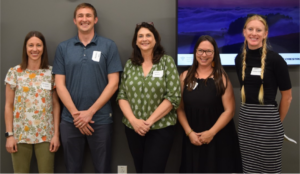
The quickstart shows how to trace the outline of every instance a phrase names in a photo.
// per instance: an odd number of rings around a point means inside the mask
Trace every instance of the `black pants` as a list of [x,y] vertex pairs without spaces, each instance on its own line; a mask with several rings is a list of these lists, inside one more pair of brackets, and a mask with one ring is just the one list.
[[174,138],[175,130],[174,126],[169,126],[165,128],[156,130],[150,130],[145,136],[141,136],[134,131],[134,130],[129,128],[125,126],[125,131],[127,138],[129,147],[134,160],[135,167],[137,173],[164,173],[165,168]]
[[64,151],[64,159],[67,171],[67,173],[82,173],[82,166],[84,158],[85,145],[87,141],[91,152],[92,159],[94,166],[96,173],[111,173],[111,144],[112,128],[111,124],[107,124],[101,125],[89,124],[93,127],[94,131],[91,136],[82,135],[78,128],[75,127],[73,123],[66,122],[65,120],[60,123],[60,128],[62,144]]

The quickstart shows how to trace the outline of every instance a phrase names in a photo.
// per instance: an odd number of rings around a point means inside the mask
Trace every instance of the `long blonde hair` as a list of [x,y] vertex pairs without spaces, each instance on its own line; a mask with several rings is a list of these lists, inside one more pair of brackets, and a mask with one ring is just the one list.
[[[267,51],[267,36],[264,40],[263,38],[262,48],[261,65],[261,73],[260,78],[261,76],[262,83],[260,87],[258,98],[260,104],[264,104],[264,92],[263,83],[265,66],[265,62]],[[242,81],[244,82],[245,76],[246,62],[247,44],[246,38],[245,38],[243,47],[242,56],[243,57],[242,62]],[[245,23],[244,28],[245,30],[248,23],[253,20],[258,20],[263,23],[265,27],[265,31],[268,31],[268,26],[266,20],[259,15],[254,15],[250,17],[249,16]],[[246,101],[246,99],[244,83],[243,83],[241,90],[241,96],[243,105]]]

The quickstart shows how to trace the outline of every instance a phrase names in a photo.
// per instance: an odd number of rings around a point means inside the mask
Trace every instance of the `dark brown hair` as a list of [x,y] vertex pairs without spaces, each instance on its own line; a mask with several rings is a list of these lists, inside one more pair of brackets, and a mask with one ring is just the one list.
[[97,12],[93,5],[92,5],[89,3],[82,3],[78,5],[74,11],[74,17],[73,15],[74,20],[76,17],[77,10],[83,8],[88,8],[92,9],[94,14],[94,18],[98,17],[97,16]]
[[140,65],[144,62],[144,58],[142,56],[141,52],[139,48],[136,44],[137,37],[138,31],[142,28],[146,28],[152,32],[154,36],[156,43],[153,49],[153,61],[152,59],[153,64],[157,64],[160,60],[160,59],[164,54],[165,53],[164,48],[160,45],[161,40],[160,36],[158,32],[155,28],[154,25],[152,25],[146,22],[142,22],[142,23],[137,25],[135,29],[134,35],[132,41],[133,53],[132,51],[131,60],[133,65]]
[[48,69],[48,55],[47,51],[46,42],[44,37],[41,32],[35,31],[30,31],[26,36],[24,41],[23,48],[22,61],[20,65],[22,70],[25,70],[27,68],[28,64],[28,60],[27,49],[26,44],[27,46],[27,41],[32,37],[36,37],[40,39],[42,41],[43,45],[43,53],[41,57],[41,60],[40,69]]
[[[192,66],[188,69],[188,72],[184,81],[184,85],[186,86],[188,84],[194,84],[194,83],[196,80],[195,74],[197,74],[197,69],[199,64],[196,58],[196,55],[197,49],[201,42],[206,41],[210,42],[213,45],[214,49],[214,59],[213,57],[214,64],[213,71],[211,75],[208,78],[212,76],[213,76],[218,94],[223,95],[226,89],[226,88],[224,85],[222,76],[224,75],[226,79],[226,85],[227,83],[228,77],[221,64],[221,62],[218,47],[216,42],[212,37],[207,35],[202,35],[198,40],[194,48],[193,57],[194,57]],[[189,85],[188,85],[187,89],[190,91],[193,90],[193,86]]]

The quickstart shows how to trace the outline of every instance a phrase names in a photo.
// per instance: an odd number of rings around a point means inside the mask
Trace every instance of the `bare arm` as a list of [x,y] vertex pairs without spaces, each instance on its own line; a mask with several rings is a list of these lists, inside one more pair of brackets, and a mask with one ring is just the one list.
[[281,93],[281,98],[279,108],[280,119],[282,123],[283,121],[286,116],[290,106],[290,104],[292,100],[292,89],[288,89],[290,90],[280,91]]
[[[56,73],[55,78],[56,90],[59,97],[65,106],[71,114],[74,119],[79,116],[80,113],[78,111],[73,102],[69,92],[66,87],[65,80],[65,75],[57,74]],[[92,135],[92,132],[94,132],[93,128],[88,124],[80,129],[79,129],[82,134],[88,135]],[[91,123],[93,123],[92,121]]]
[[110,99],[116,91],[118,89],[119,77],[119,72],[115,72],[115,73],[108,74],[108,83],[99,97],[93,105],[87,110],[83,111],[79,111],[80,115],[76,118],[74,119],[74,123],[76,126],[77,127],[81,128],[88,124],[91,120],[94,114],[106,104]]
[[55,78],[56,90],[59,97],[63,103],[65,107],[66,107],[73,117],[74,119],[74,113],[75,115],[78,111],[73,102],[69,92],[66,87],[65,80],[65,75],[57,74],[56,73]]
[[52,139],[51,138],[50,147],[50,151],[52,152],[56,152],[58,149],[60,145],[59,136],[59,130],[60,114],[60,106],[58,96],[56,91],[54,88],[52,96],[53,104],[53,109],[54,125],[54,135]]
[[148,124],[149,122],[149,126],[152,126],[155,122],[159,120],[169,113],[173,108],[173,106],[169,100],[165,99],[163,101],[155,110],[151,115],[146,121]]
[[128,101],[123,99],[119,99],[118,102],[121,109],[124,115],[128,120],[134,129],[136,133],[137,133],[142,136],[146,136],[145,135],[150,129],[150,128],[149,124],[145,121],[141,119],[137,119],[133,113],[129,103]]
[[[5,120],[6,132],[13,132],[13,108],[15,93],[15,91],[11,89],[9,84],[6,84],[6,92],[5,109]],[[12,153],[17,152],[17,143],[14,137],[15,136],[11,136],[6,138],[6,150],[10,153]]]
[[177,109],[177,108],[180,104],[181,95],[180,92],[180,81],[177,69],[175,64],[173,58],[169,57],[167,58],[168,63],[165,64],[165,68],[164,72],[169,72],[165,74],[164,78],[166,85],[166,91],[167,91],[164,95],[164,99],[161,103],[150,116],[146,121],[150,124],[148,125],[151,126],[156,122],[168,114],[173,108]]
[[225,84],[226,80],[224,76],[223,77],[224,86],[228,85],[222,97],[222,101],[224,109],[224,111],[220,116],[214,125],[209,130],[198,134],[200,137],[200,141],[203,143],[208,144],[218,132],[226,126],[233,117],[234,116],[235,106],[235,102],[233,90],[230,80],[228,78],[227,84]]
[[[185,133],[189,138],[192,144],[193,144],[197,146],[203,145],[202,144],[199,139],[195,132],[192,130],[187,120],[186,115],[184,109],[183,97],[181,97],[181,101],[178,109],[177,110],[178,119],[185,132]],[[187,72],[187,70],[180,75],[181,91],[181,96],[182,96],[184,88],[184,79],[186,78]]]

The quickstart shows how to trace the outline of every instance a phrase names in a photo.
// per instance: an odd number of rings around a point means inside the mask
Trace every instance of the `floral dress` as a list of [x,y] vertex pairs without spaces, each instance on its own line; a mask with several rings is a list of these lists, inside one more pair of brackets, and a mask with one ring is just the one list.
[[52,91],[55,87],[54,81],[54,77],[52,74],[52,67],[49,65],[49,69],[29,70],[22,70],[18,64],[16,67],[10,68],[6,76],[5,81],[5,85],[8,84],[10,85],[11,89],[15,91],[13,113],[13,127],[14,137],[17,141],[17,143],[21,143],[34,144],[44,142],[50,142],[54,134],[54,125],[52,107]]

